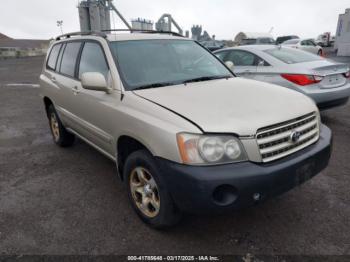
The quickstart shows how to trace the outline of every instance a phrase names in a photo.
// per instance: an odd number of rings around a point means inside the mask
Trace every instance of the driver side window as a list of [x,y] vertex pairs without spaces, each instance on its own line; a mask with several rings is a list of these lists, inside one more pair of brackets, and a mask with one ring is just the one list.
[[107,77],[109,70],[109,68],[105,58],[104,53],[101,47],[98,43],[92,42],[86,42],[84,45],[83,50],[81,56],[79,70],[79,79],[81,79],[82,74],[88,72],[97,72],[102,74],[105,78],[107,81]]

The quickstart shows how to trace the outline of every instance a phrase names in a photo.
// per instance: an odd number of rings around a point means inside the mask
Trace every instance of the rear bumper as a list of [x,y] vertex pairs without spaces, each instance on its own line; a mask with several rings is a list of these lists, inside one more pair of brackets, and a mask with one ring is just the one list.
[[300,89],[300,91],[314,100],[319,108],[321,109],[325,109],[345,104],[348,100],[350,95],[350,83],[347,84],[341,87],[334,88],[324,89],[317,87],[316,89],[314,88],[306,88]]
[[282,159],[265,164],[246,162],[224,165],[200,167],[183,165],[159,158],[157,158],[158,165],[165,179],[168,188],[177,206],[183,211],[193,213],[206,213],[216,211],[226,211],[238,209],[251,206],[268,198],[283,193],[304,182],[317,174],[327,166],[331,153],[331,143],[332,137],[330,129],[322,125],[320,139],[316,143],[300,151]]

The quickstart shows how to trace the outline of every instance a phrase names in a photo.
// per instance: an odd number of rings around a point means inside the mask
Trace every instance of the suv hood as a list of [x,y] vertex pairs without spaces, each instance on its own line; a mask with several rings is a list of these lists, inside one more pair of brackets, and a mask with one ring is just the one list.
[[161,106],[173,111],[197,124],[204,132],[223,133],[234,133],[240,136],[247,136],[254,135],[258,129],[292,119],[318,110],[315,103],[309,98],[298,92],[279,86],[251,80],[236,78],[215,80],[188,84],[134,91],[134,93]]

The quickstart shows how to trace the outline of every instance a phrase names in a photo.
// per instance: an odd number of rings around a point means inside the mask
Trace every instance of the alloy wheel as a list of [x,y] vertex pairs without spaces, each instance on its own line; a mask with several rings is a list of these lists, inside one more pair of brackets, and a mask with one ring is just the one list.
[[129,184],[131,192],[132,197],[138,209],[146,216],[152,218],[158,215],[160,208],[160,197],[158,187],[154,179],[149,171],[142,167],[136,167],[131,173]]
[[60,136],[59,126],[56,115],[53,112],[50,117],[50,123],[51,129],[53,136],[54,140],[57,142],[59,140]]

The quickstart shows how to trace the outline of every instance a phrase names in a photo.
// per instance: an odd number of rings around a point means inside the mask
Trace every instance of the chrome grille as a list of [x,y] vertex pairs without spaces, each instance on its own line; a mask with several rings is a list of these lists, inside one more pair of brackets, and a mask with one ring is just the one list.
[[[319,127],[317,114],[314,112],[282,123],[259,129],[256,135],[257,142],[261,156],[263,162],[269,162],[283,157],[300,150],[317,141],[319,137]],[[291,137],[293,133],[298,135],[298,140],[293,141]]]

